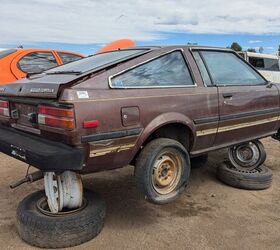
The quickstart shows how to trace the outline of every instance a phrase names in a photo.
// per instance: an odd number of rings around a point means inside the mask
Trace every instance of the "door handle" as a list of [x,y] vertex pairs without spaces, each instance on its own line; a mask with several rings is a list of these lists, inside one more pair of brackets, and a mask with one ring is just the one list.
[[232,98],[233,96],[233,94],[231,93],[223,93],[223,97],[226,98]]

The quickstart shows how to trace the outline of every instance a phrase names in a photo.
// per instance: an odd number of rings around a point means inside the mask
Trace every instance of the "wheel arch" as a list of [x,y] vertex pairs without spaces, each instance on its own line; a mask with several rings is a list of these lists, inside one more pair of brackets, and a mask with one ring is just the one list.
[[162,114],[158,116],[149,123],[142,132],[137,142],[136,149],[134,156],[134,160],[141,150],[147,143],[153,139],[158,138],[167,138],[174,139],[178,141],[184,145],[186,149],[190,152],[195,142],[195,138],[196,130],[193,121],[188,117],[180,113],[173,112],[169,113]]

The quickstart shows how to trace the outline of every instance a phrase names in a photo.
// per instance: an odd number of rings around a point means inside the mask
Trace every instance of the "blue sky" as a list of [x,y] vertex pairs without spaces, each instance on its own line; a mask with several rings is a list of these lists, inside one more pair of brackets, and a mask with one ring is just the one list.
[[[280,35],[261,35],[239,34],[202,34],[180,33],[162,33],[163,38],[151,41],[136,41],[136,45],[156,45],[177,44],[196,43],[200,45],[207,45],[212,46],[225,47],[229,46],[233,42],[238,42],[243,48],[245,50],[249,48],[255,48],[258,52],[258,49],[261,45],[264,49],[264,53],[275,54],[278,47],[280,43]],[[5,48],[10,47],[12,48],[22,44],[25,47],[36,47],[45,48],[62,49],[74,51],[79,52],[86,55],[92,54],[104,44],[82,44],[60,43],[49,43],[45,42],[31,43],[22,43],[19,41],[18,43],[10,44],[3,44],[0,46]],[[123,37],[115,37],[119,39]]]
[[177,44],[196,43],[200,45],[206,45],[224,47],[228,46],[233,42],[238,42],[245,49],[263,47],[265,53],[275,54],[280,43],[280,6],[278,0],[246,0],[246,5],[251,8],[245,8],[243,0],[201,0],[197,2],[189,0],[156,0],[152,1],[146,0],[134,0],[133,4],[127,1],[89,0],[78,1],[74,0],[30,0],[20,1],[0,0],[0,48],[15,47],[19,45],[26,47],[40,47],[71,50],[87,54],[91,54],[105,44],[117,39],[128,38],[135,40],[137,45]]

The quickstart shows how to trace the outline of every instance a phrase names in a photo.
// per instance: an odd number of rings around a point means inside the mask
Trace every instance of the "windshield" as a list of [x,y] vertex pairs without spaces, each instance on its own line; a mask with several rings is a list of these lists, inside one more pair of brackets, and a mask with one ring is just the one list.
[[7,49],[0,51],[0,59],[5,57],[17,51],[16,49]]
[[98,68],[105,65],[119,62],[144,53],[148,49],[134,49],[130,50],[121,50],[115,51],[99,54],[93,55],[86,58],[82,59],[54,68],[45,72],[48,74],[60,74],[83,73]]

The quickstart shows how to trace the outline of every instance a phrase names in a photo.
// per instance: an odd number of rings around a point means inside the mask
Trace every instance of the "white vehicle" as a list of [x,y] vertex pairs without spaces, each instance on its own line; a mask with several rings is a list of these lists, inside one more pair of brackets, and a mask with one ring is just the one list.
[[265,54],[250,52],[238,52],[238,54],[251,64],[268,80],[272,82],[280,82],[280,67],[279,58],[277,55]]

